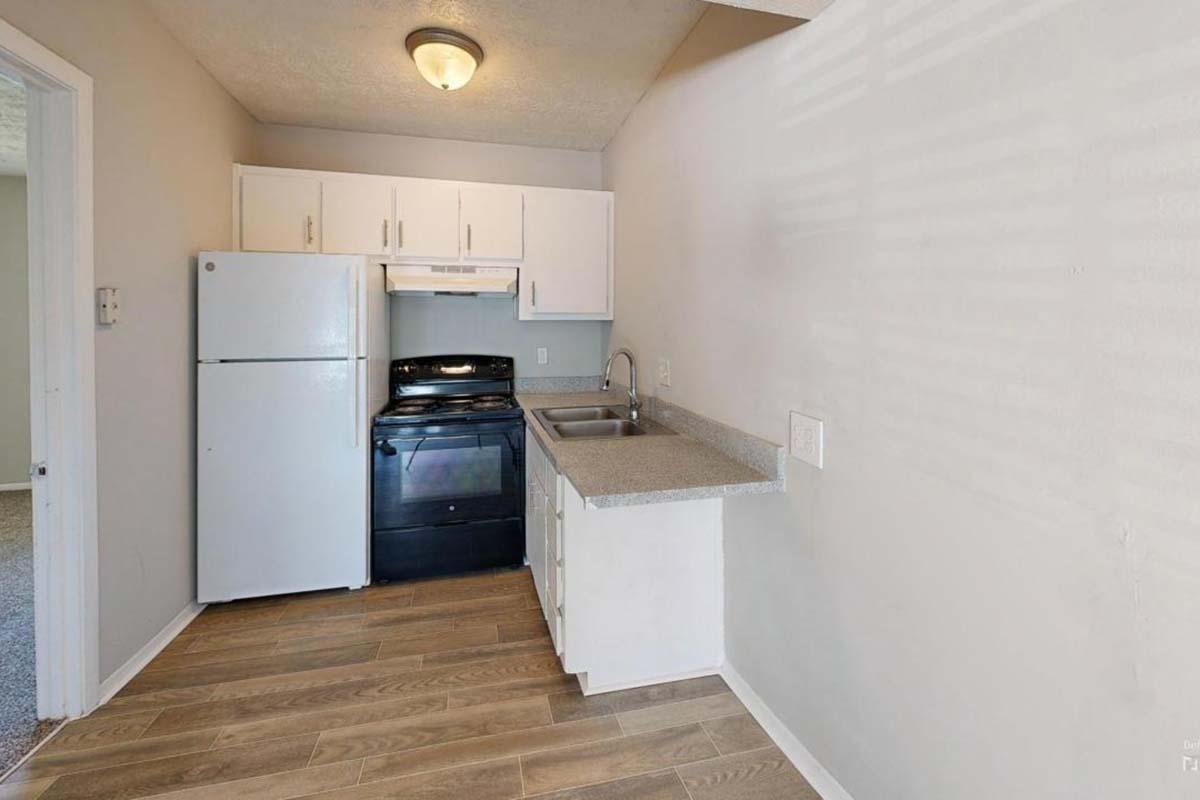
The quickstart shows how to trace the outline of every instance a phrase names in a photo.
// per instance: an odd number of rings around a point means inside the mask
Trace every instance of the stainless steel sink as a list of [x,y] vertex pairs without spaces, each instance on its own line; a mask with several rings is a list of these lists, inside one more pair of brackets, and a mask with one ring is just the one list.
[[587,406],[532,410],[535,416],[553,440],[567,440],[620,438],[636,436],[674,434],[671,430],[657,423],[644,419],[636,422],[627,418],[627,409],[623,406]]
[[645,434],[645,430],[637,423],[623,419],[594,420],[556,423],[552,425],[552,434],[557,433],[560,439],[602,438],[637,436]]
[[623,410],[619,407],[599,406],[586,406],[582,407],[552,408],[535,411],[538,416],[549,423],[600,420],[609,420],[624,419],[626,415],[618,412]]

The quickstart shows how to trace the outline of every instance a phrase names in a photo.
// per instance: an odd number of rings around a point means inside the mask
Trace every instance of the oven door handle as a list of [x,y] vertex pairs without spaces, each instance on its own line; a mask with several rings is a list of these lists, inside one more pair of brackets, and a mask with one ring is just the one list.
[[481,441],[482,435],[488,434],[473,434],[439,435],[400,437],[389,437],[380,439],[380,443],[403,442],[415,442],[422,443],[426,441],[445,441],[463,439],[468,439]]

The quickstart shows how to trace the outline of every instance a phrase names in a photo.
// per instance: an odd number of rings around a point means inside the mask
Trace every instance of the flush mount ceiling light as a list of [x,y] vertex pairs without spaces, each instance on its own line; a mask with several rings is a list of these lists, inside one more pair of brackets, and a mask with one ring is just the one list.
[[483,51],[477,43],[465,35],[445,29],[426,28],[413,31],[406,37],[406,46],[420,73],[430,84],[440,89],[450,91],[456,90],[468,83],[483,58]]

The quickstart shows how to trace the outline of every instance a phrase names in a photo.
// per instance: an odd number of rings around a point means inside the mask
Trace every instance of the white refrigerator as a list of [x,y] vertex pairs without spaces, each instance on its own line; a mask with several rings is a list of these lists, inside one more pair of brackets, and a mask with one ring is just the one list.
[[388,387],[388,307],[383,267],[358,256],[224,252],[201,252],[198,257],[197,474],[197,526],[198,600],[204,603],[341,587],[359,588],[369,582],[370,431],[372,416],[386,403]]

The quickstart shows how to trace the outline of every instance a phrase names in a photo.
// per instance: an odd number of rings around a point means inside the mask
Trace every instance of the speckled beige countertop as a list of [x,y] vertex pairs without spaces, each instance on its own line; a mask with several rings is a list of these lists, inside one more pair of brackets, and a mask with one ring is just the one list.
[[[624,391],[543,394],[517,393],[517,400],[524,409],[526,422],[558,469],[571,483],[590,507],[600,508],[783,491],[783,482],[734,459],[707,443],[682,433],[621,438],[568,441],[553,440],[530,411],[540,408],[604,405],[623,405]],[[663,426],[652,418],[647,426]]]

